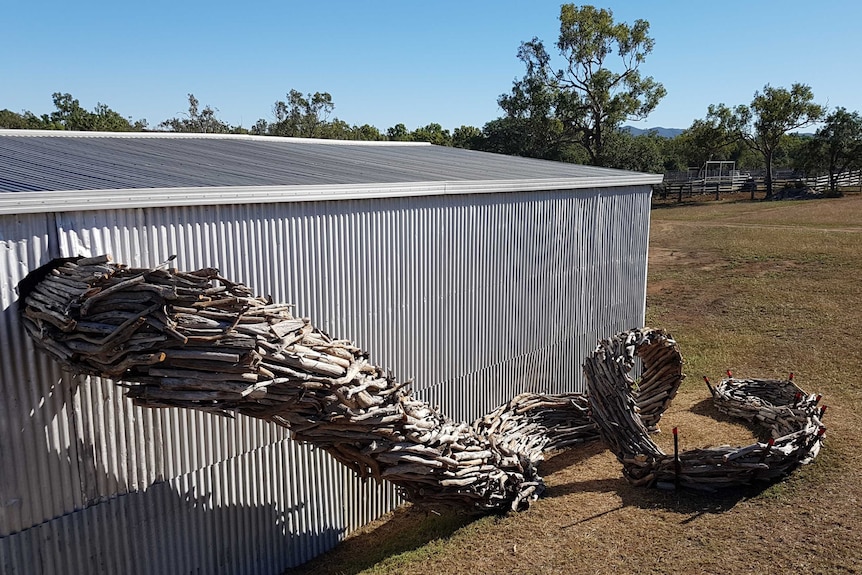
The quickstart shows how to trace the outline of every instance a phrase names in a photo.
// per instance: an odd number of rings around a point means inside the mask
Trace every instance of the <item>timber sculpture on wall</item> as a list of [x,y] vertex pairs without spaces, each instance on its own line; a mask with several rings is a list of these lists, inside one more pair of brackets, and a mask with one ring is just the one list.
[[[393,482],[408,501],[427,506],[446,505],[485,510],[522,509],[541,494],[545,486],[536,468],[544,453],[603,437],[623,464],[625,477],[637,484],[711,488],[773,478],[814,457],[824,434],[816,401],[794,387],[769,397],[748,393],[754,388],[725,383],[713,392],[719,408],[754,419],[762,416],[777,396],[779,403],[771,420],[784,422],[775,428],[789,438],[718,453],[665,455],[649,438],[684,378],[678,345],[666,332],[645,328],[627,332],[604,341],[585,365],[589,394],[522,394],[472,423],[455,422],[412,394],[408,382],[400,382],[349,341],[334,339],[313,326],[309,319],[293,317],[290,306],[253,295],[248,287],[223,277],[213,267],[184,273],[170,267],[170,261],[154,268],[139,269],[112,262],[109,256],[55,260],[30,274],[19,286],[21,319],[33,341],[69,371],[114,379],[137,405],[148,407],[183,407],[229,416],[239,413],[287,427],[294,439],[320,447],[361,476]],[[637,385],[628,377],[636,356],[643,362]]]

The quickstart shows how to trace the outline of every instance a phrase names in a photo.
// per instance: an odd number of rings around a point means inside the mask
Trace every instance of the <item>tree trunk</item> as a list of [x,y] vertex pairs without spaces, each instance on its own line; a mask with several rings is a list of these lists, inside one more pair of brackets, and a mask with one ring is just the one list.
[[[766,170],[765,185],[766,183],[766,193],[765,200],[771,200],[773,197],[773,180],[772,176],[773,156],[772,150],[763,156],[765,156]],[[754,190],[752,190],[752,201],[754,198]]]
[[841,172],[837,164],[836,158],[834,157],[830,157],[829,170],[829,189],[832,196],[836,195],[837,191],[837,182]]

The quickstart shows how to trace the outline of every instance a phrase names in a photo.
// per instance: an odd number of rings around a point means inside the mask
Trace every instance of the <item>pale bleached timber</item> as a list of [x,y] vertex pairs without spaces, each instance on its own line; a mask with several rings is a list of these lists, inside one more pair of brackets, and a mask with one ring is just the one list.
[[[677,485],[706,489],[778,477],[817,455],[823,432],[814,397],[796,398],[791,409],[785,401],[787,393],[759,395],[760,380],[747,380],[745,386],[726,381],[713,392],[719,409],[773,426],[777,433],[792,429],[771,444],[687,452],[677,457],[665,455],[649,438],[684,379],[679,345],[665,332],[643,327],[603,341],[584,366],[590,394],[522,394],[472,423],[453,421],[410,393],[410,382],[400,382],[350,341],[333,338],[314,327],[308,318],[293,317],[291,306],[253,295],[247,287],[223,277],[213,267],[185,273],[171,268],[169,262],[154,268],[130,268],[105,257],[59,259],[29,274],[20,286],[22,323],[34,342],[70,371],[115,379],[138,406],[196,409],[227,416],[239,414],[286,426],[296,440],[319,446],[362,477],[393,482],[407,500],[422,505],[486,510],[523,509],[545,489],[537,468],[546,451],[571,447],[602,436],[623,463],[625,476],[636,485]],[[638,386],[627,376],[638,356],[642,363]]]
[[601,341],[584,365],[593,417],[602,437],[623,465],[623,474],[632,484],[672,488],[679,487],[708,491],[729,487],[737,487],[781,478],[801,464],[810,463],[819,452],[826,429],[821,421],[825,408],[818,407],[819,396],[807,394],[791,380],[747,379],[726,379],[714,388],[710,385],[714,403],[721,412],[764,425],[771,435],[769,440],[739,447],[723,446],[665,454],[651,439],[643,417],[637,414],[643,387],[629,377],[636,356],[645,362],[645,373],[649,373],[656,348],[667,349],[668,335],[650,330],[632,330]]
[[137,269],[111,262],[109,255],[90,258],[58,260],[30,274],[21,286],[21,320],[34,342],[70,371],[115,379],[138,406],[197,409],[223,415],[243,414],[288,427],[296,440],[317,445],[364,478],[389,481],[397,485],[405,498],[418,504],[483,509],[520,509],[539,496],[545,487],[536,467],[544,452],[598,438],[584,394],[556,395],[524,393],[471,424],[453,421],[411,394],[409,382],[398,382],[392,374],[371,362],[368,354],[346,340],[335,339],[315,328],[309,319],[293,317],[290,306],[254,296],[247,287],[223,277],[212,267],[187,273],[170,268],[170,262],[152,269]]

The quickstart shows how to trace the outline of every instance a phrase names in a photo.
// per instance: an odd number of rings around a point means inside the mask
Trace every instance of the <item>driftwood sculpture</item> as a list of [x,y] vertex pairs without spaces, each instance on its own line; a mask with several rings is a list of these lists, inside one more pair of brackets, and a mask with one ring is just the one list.
[[[147,407],[186,407],[228,416],[238,413],[286,426],[296,440],[319,446],[362,477],[393,482],[407,500],[423,505],[446,505],[487,510],[524,508],[545,489],[536,467],[546,450],[566,448],[603,436],[623,462],[627,478],[644,485],[675,479],[686,486],[691,482],[667,471],[676,465],[648,439],[682,382],[682,360],[676,342],[664,332],[645,328],[622,334],[600,348],[584,367],[590,383],[590,397],[576,393],[558,395],[522,394],[472,424],[452,421],[410,393],[409,382],[399,382],[349,341],[333,339],[303,318],[293,317],[290,306],[254,296],[247,287],[223,277],[213,267],[186,273],[170,268],[169,262],[152,269],[132,269],[103,257],[58,259],[30,274],[19,286],[22,323],[34,342],[69,371],[116,379],[136,404]],[[639,388],[633,392],[626,374],[637,354],[643,362]],[[730,394],[724,407],[739,405]]]
[[773,480],[784,476],[799,465],[810,462],[818,453],[826,430],[821,421],[826,407],[818,407],[819,396],[806,394],[790,380],[726,379],[714,388],[707,382],[717,408],[726,414],[765,425],[771,436],[768,440],[741,447],[724,446],[679,452],[676,427],[674,431],[675,454],[665,454],[649,437],[649,430],[636,415],[639,395],[649,389],[651,382],[642,378],[639,385],[628,376],[636,356],[649,357],[652,333],[635,330],[602,341],[584,365],[594,419],[604,440],[622,463],[624,476],[633,484],[669,488],[682,487],[706,491]]
[[117,379],[137,405],[149,407],[186,407],[230,416],[237,413],[287,426],[295,439],[318,446],[363,477],[394,482],[407,500],[422,504],[486,509],[519,508],[539,496],[544,487],[535,467],[544,452],[599,438],[584,395],[522,394],[473,424],[452,421],[410,393],[409,383],[400,383],[349,341],[331,339],[305,319],[292,316],[291,307],[253,296],[247,287],[220,276],[214,268],[186,273],[169,269],[167,264],[154,269],[131,269],[102,257],[56,261],[32,273],[20,286],[22,322],[34,341],[70,371]]

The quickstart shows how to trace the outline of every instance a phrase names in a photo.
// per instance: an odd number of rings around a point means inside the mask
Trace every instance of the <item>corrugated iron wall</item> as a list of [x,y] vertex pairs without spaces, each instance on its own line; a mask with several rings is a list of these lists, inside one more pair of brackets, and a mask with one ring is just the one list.
[[17,322],[14,287],[25,274],[54,257],[112,253],[115,259],[136,266],[155,265],[174,253],[182,270],[213,266],[278,301],[296,303],[297,311],[334,336],[353,339],[402,379],[415,378],[415,391],[454,418],[471,420],[523,390],[568,391],[582,389],[581,363],[598,338],[643,323],[650,192],[644,188],[298,203],[96,211],[0,217],[2,313],[0,317],[0,570],[4,573],[278,573],[334,546],[343,536],[398,504],[393,489],[363,484],[326,455],[290,441],[282,429],[243,417],[231,420],[183,410],[149,410],[133,407],[110,381],[65,375],[31,346]]

